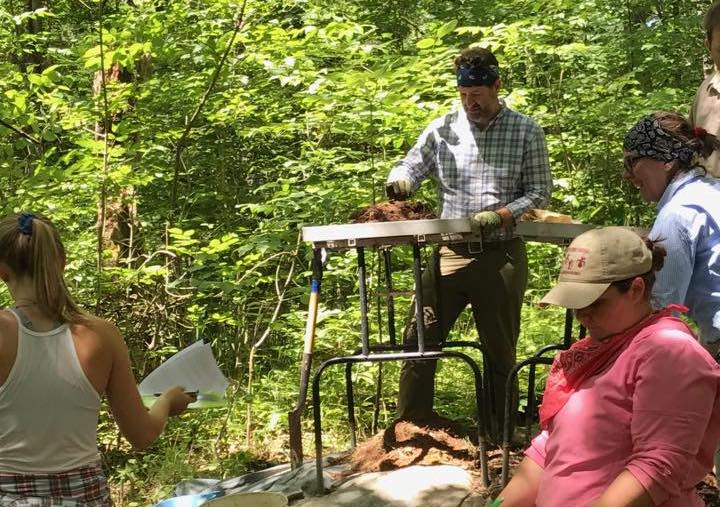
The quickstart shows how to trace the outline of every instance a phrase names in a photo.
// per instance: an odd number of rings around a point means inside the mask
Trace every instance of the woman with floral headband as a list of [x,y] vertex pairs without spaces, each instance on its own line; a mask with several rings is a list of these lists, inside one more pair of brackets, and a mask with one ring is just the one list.
[[0,506],[24,506],[107,507],[113,504],[101,469],[96,434],[101,398],[107,394],[110,408],[121,432],[135,448],[142,448],[151,444],[162,431],[169,415],[181,413],[192,400],[180,387],[173,387],[162,394],[148,411],[142,404],[130,365],[128,350],[117,328],[108,322],[83,312],[74,302],[64,282],[65,251],[57,231],[47,219],[27,213],[0,219],[0,276],[14,300],[14,307],[0,311]]
[[656,272],[663,267],[664,249],[623,227],[608,227],[591,230],[577,237],[568,248],[557,285],[541,300],[541,305],[550,304],[573,309],[578,320],[587,328],[590,335],[556,357],[548,376],[540,412],[541,432],[532,442],[509,484],[501,493],[502,507],[698,507],[704,505],[694,488],[712,467],[712,460],[720,435],[720,366],[697,341],[685,323],[671,314],[686,309],[672,306],[654,312],[649,300]]
[[645,201],[657,203],[657,215],[649,237],[661,242],[667,252],[666,267],[659,275],[653,291],[653,304],[656,309],[672,304],[683,304],[689,308],[689,316],[698,325],[701,343],[715,356],[720,348],[720,224],[720,182],[705,175],[705,170],[695,162],[701,157],[707,157],[719,147],[717,138],[700,128],[693,129],[685,117],[673,112],[657,112],[642,119],[626,134],[624,143],[625,177],[636,187]]

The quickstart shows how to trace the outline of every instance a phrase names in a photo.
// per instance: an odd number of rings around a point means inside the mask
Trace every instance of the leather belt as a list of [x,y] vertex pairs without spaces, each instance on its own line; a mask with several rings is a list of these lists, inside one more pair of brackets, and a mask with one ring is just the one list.
[[520,240],[522,239],[518,237],[502,240],[489,242],[475,241],[470,241],[463,243],[457,243],[446,246],[452,250],[459,250],[464,251],[470,254],[478,254],[490,250],[494,250],[505,247],[512,242]]

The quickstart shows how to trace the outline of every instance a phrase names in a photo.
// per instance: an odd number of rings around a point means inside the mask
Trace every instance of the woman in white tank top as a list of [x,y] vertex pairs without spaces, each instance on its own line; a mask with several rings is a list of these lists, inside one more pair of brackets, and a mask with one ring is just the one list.
[[106,395],[112,412],[121,432],[134,447],[141,449],[151,444],[161,433],[169,416],[181,413],[193,399],[176,386],[163,393],[148,411],[142,403],[131,368],[128,351],[121,334],[113,324],[84,312],[73,301],[64,282],[65,251],[57,231],[47,219],[27,213],[0,219],[0,277],[7,286],[15,302],[14,307],[0,311],[0,505],[45,505],[49,503],[85,507],[105,507],[113,505],[99,462],[96,433],[101,398]]

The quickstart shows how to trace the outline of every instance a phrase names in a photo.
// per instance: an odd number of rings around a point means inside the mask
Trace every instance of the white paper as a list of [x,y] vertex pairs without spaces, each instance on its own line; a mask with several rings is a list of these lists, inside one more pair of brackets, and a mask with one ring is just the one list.
[[185,391],[197,391],[199,396],[213,394],[223,397],[229,384],[227,379],[220,370],[215,359],[210,345],[199,340],[172,356],[150,373],[139,385],[140,394],[144,396],[151,396],[156,393],[160,393],[175,385],[182,386]]

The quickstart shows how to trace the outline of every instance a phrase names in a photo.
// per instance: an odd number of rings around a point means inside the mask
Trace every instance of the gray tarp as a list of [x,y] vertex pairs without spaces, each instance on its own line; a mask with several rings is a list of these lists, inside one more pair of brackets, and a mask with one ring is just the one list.
[[279,465],[268,469],[221,481],[197,479],[182,482],[176,486],[176,494],[190,494],[221,490],[228,494],[244,491],[275,491],[283,493],[294,501],[293,506],[312,507],[346,506],[361,507],[408,507],[413,506],[436,507],[472,507],[485,505],[481,499],[471,496],[470,491],[472,479],[467,471],[459,467],[447,465],[414,466],[392,471],[359,474],[347,477],[342,474],[348,470],[348,464],[332,465],[337,460],[329,456],[324,469],[325,487],[331,491],[324,496],[312,497],[315,487],[315,462],[307,462],[297,470],[291,470],[289,465]]

